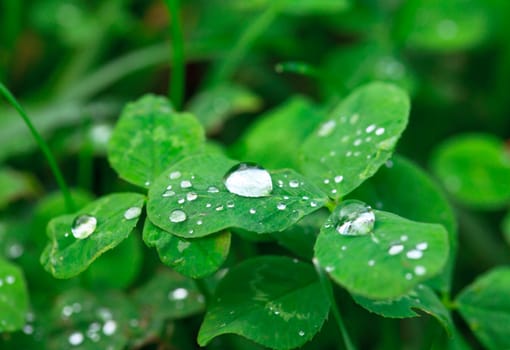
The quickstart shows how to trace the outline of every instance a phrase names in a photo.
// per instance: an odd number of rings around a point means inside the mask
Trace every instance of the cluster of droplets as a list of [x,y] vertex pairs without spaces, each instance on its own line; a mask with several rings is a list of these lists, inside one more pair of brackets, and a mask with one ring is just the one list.
[[[428,243],[424,241],[410,246],[406,242],[408,241],[408,237],[405,235],[401,235],[399,242],[392,243],[387,251],[389,255],[394,256],[404,254],[405,257],[410,260],[418,261],[424,256],[424,252],[428,249]],[[410,281],[413,277],[413,274],[417,276],[421,276],[426,274],[426,268],[421,265],[416,265],[413,270],[413,272],[408,272],[405,274],[405,278]]]

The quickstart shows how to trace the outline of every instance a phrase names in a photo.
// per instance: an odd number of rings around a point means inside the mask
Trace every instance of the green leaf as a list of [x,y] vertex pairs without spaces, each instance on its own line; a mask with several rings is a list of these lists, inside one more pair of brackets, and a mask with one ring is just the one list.
[[312,338],[320,329],[328,314],[330,304],[312,266],[298,261],[283,257],[264,256],[248,260],[231,269],[219,284],[216,290],[214,299],[209,306],[198,336],[198,343],[203,347],[214,338],[222,334],[231,333],[238,334],[264,346],[276,349],[289,349],[301,346]]
[[437,148],[432,160],[432,168],[445,187],[458,200],[473,207],[491,209],[498,208],[510,202],[510,154],[506,149],[503,141],[491,135],[485,134],[466,134],[451,138]]
[[7,204],[19,198],[33,196],[37,192],[37,188],[35,180],[32,176],[7,168],[0,168],[0,209],[4,209]]
[[51,315],[53,331],[51,336],[48,340],[48,349],[78,349],[82,350],[107,349],[117,350],[124,349],[131,335],[138,327],[138,312],[123,294],[116,292],[102,292],[98,294],[94,294],[78,289],[72,289],[58,297]]
[[[351,0],[284,0],[282,7],[282,11],[289,14],[300,15],[323,14],[328,14],[345,11],[351,6]],[[265,8],[271,4],[271,2],[267,0],[252,0],[239,2],[234,1],[231,6],[234,6],[240,10],[253,10]]]
[[204,137],[202,126],[192,115],[174,112],[170,103],[165,98],[152,95],[146,95],[135,102],[128,104],[124,109],[110,139],[108,153],[108,159],[111,165],[122,178],[136,185],[147,187],[166,168],[184,156],[200,150],[203,145]]
[[227,85],[219,85],[198,94],[189,102],[187,110],[197,117],[206,130],[213,131],[218,128],[221,124],[231,116],[235,114],[254,112],[260,109],[262,102],[260,98],[246,88],[236,85],[231,84]]
[[375,223],[373,232],[359,236],[351,236],[341,235],[337,230],[337,209],[323,225],[315,246],[315,255],[319,262],[336,282],[345,287],[349,292],[373,299],[390,299],[402,296],[407,293],[420,283],[439,273],[446,263],[448,256],[448,235],[446,231],[441,225],[422,223],[411,221],[390,213],[375,210]]
[[349,197],[360,199],[375,208],[394,213],[400,216],[416,221],[442,224],[448,232],[450,251],[446,271],[432,280],[434,287],[442,291],[450,290],[451,277],[455,261],[455,254],[457,250],[457,226],[453,211],[441,189],[432,181],[426,173],[413,163],[400,156],[395,155],[374,176],[350,194]]
[[377,82],[356,89],[343,101],[319,127],[316,132],[307,139],[302,148],[303,165],[302,169],[333,198],[338,199],[350,192],[375,173],[391,155],[398,139],[406,126],[409,112],[409,99],[404,91],[392,85]]
[[87,285],[97,290],[112,289],[122,289],[128,287],[137,277],[140,271],[142,262],[142,257],[141,244],[137,235],[131,235],[114,248],[102,255],[91,264],[83,274],[83,280],[86,281]]
[[452,0],[448,1],[436,0],[411,0],[405,2],[398,17],[397,28],[401,37],[409,47],[420,49],[447,52],[472,48],[477,46],[486,38],[489,31],[489,21],[488,14],[483,1],[475,0]]
[[233,149],[237,157],[241,159],[247,159],[262,164],[271,169],[288,168],[299,169],[299,156],[297,151],[308,135],[312,133],[322,120],[322,117],[317,107],[307,100],[301,97],[294,97],[275,109],[274,109],[259,117]]
[[419,310],[434,317],[439,322],[449,335],[453,334],[454,325],[449,312],[436,295],[430,288],[422,284],[420,284],[409,293],[398,298],[386,300],[373,300],[361,296],[353,295],[353,299],[360,305],[369,311],[387,318],[401,318],[418,317],[421,315],[414,311]]
[[[228,191],[224,184],[224,177],[238,162],[216,154],[198,155],[184,159],[162,173],[150,188],[147,209],[150,221],[164,230],[185,238],[201,237],[231,227],[235,227],[259,233],[266,233],[284,230],[306,215],[318,209],[324,205],[326,199],[324,194],[300,175],[291,170],[283,170],[271,172],[273,190],[269,196],[256,198],[237,195]],[[178,212],[182,221],[172,222],[169,217]],[[280,203],[286,206],[282,210],[277,210]]]
[[505,216],[502,223],[502,229],[504,237],[507,243],[510,245],[510,210]]
[[28,293],[23,274],[20,268],[13,264],[0,258],[0,332],[11,332],[22,328],[25,323],[25,317],[28,310]]
[[[57,278],[70,278],[82,272],[98,257],[105,252],[113,248],[128,237],[138,221],[138,216],[128,220],[124,216],[127,210],[131,208],[143,208],[145,196],[134,193],[118,193],[103,197],[86,206],[75,214],[57,217],[49,222],[47,232],[50,242],[46,247],[41,257],[41,262],[46,270],[51,273]],[[75,238],[71,232],[74,220],[83,215],[95,216],[98,225],[89,237],[82,239]]]
[[500,267],[492,270],[478,278],[475,282],[462,291],[456,300],[456,304],[460,313],[478,339],[489,349],[506,349],[510,348],[510,339],[508,336],[510,333],[510,304],[509,300],[510,286],[510,267]]
[[159,228],[151,223],[150,220],[146,220],[144,225],[143,236],[144,242],[150,247],[156,247],[161,260],[165,264],[181,274],[194,278],[201,278],[215,272],[224,262],[229,252],[230,244],[231,234],[227,231],[201,238],[189,239],[176,236]]

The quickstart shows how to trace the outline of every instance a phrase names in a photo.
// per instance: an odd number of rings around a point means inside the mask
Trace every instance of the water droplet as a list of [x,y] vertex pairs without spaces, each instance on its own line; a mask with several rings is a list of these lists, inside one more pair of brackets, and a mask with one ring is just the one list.
[[169,293],[168,298],[171,300],[183,300],[187,298],[189,294],[188,290],[184,288],[177,288]]
[[185,221],[187,217],[185,212],[181,210],[176,210],[172,211],[169,217],[169,220],[174,223],[179,223]]
[[74,237],[78,239],[84,239],[88,237],[95,231],[97,224],[97,220],[94,216],[86,215],[81,215],[75,218],[72,224],[71,230]]
[[366,133],[370,133],[374,131],[376,129],[376,125],[374,124],[370,124],[372,125],[367,126],[366,130],[365,128]]
[[336,126],[336,121],[332,120],[329,120],[322,124],[319,129],[317,134],[321,137],[327,136],[331,134]]
[[329,184],[330,182],[330,180],[328,179],[324,179],[323,183],[324,181],[324,184]]
[[165,191],[162,195],[162,197],[170,197],[175,195],[175,192],[170,190]]
[[292,180],[289,182],[289,186],[292,188],[295,188],[299,187],[299,182],[296,180]]
[[406,235],[402,235],[400,238],[401,241],[404,242],[408,240],[408,236]]
[[277,183],[279,187],[283,187],[284,184],[282,180],[277,180]]
[[114,334],[117,328],[117,324],[116,322],[112,320],[107,320],[103,326],[102,330],[105,335],[109,336]]
[[177,203],[180,204],[181,204],[185,203],[185,199],[183,198],[179,198],[181,199],[178,199]]
[[359,114],[356,113],[352,115],[349,121],[351,125],[352,124],[358,123],[357,122],[359,119]]
[[406,280],[411,280],[413,278],[413,274],[411,273],[406,273],[405,276]]
[[225,177],[224,183],[228,191],[234,194],[244,197],[264,197],[270,195],[273,188],[271,176],[267,170],[255,164],[249,163],[240,163],[229,170]]
[[150,181],[147,181],[143,184],[147,187],[149,187],[151,183]]
[[384,134],[385,130],[385,128],[381,128],[383,127],[379,128],[375,131],[375,134],[379,136],[383,134]]
[[406,257],[407,255],[407,258],[415,260],[422,258],[423,254],[423,252],[419,250],[414,249],[412,250],[407,252]]
[[335,270],[336,269],[332,266],[326,266],[325,269],[325,271],[329,273]]
[[337,177],[336,175],[334,179],[335,183],[339,183],[343,181],[343,176],[339,175]]
[[368,266],[372,266],[371,267],[375,265],[375,260],[369,260],[368,262]]
[[178,171],[174,171],[169,174],[169,178],[173,180],[177,179],[181,177],[181,173]]
[[317,207],[318,204],[316,203],[318,202],[312,201],[310,203],[311,208],[312,207]]
[[358,146],[361,145],[362,141],[361,139],[356,139],[353,144],[354,146]]
[[428,243],[426,242],[421,242],[416,245],[416,248],[421,251],[423,251],[427,249],[428,247]]
[[6,280],[6,283],[9,284],[13,284],[15,281],[15,277],[11,275],[8,275],[5,280]]
[[203,221],[199,219],[200,220],[197,220],[196,224],[198,225],[202,225],[203,223]]
[[224,209],[223,205],[220,205],[216,207],[215,210],[218,211],[222,211]]
[[172,189],[172,185],[168,185],[166,188],[167,190],[171,190]]
[[256,213],[256,209],[252,208],[249,210],[250,214],[255,214]]
[[426,268],[423,266],[419,265],[415,267],[414,271],[417,276],[421,276],[425,274],[426,272]]
[[84,341],[84,337],[82,333],[80,332],[74,332],[69,336],[68,340],[70,345],[74,346],[78,346],[79,345]]
[[127,220],[129,220],[137,218],[140,216],[142,209],[139,207],[130,207],[132,208],[128,208],[124,213],[124,218]]
[[228,201],[226,204],[227,208],[233,208],[235,207],[235,203],[232,201]]
[[404,246],[401,244],[395,244],[389,247],[388,254],[391,255],[396,255],[400,253],[404,250]]
[[188,188],[192,187],[192,183],[188,180],[183,180],[182,182],[181,180],[180,187],[183,188]]
[[193,201],[197,199],[198,197],[197,193],[193,192],[188,192],[186,195],[186,199],[189,201]]
[[208,193],[218,193],[219,191],[219,189],[217,187],[213,186],[209,186],[207,190]]
[[305,334],[305,332],[301,330],[298,332],[299,336],[304,336]]
[[392,168],[394,164],[392,160],[389,160],[385,162],[385,166],[388,168]]
[[277,209],[280,210],[284,210],[286,209],[286,205],[285,204],[280,202],[280,203],[277,204]]
[[212,206],[212,204],[211,203],[207,203],[206,206],[206,208],[211,208]]
[[337,216],[338,223],[336,229],[341,235],[354,236],[365,235],[373,231],[375,216],[371,207],[362,202],[354,200],[346,200],[339,205],[335,211]]

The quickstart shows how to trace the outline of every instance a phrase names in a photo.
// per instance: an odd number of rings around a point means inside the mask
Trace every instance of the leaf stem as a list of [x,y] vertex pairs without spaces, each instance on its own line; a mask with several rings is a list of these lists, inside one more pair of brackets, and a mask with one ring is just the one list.
[[276,17],[283,2],[280,0],[276,0],[263,12],[250,24],[246,28],[233,48],[230,52],[227,57],[220,61],[219,65],[213,70],[208,80],[207,85],[212,86],[216,85],[224,81],[229,79],[236,69],[240,62],[254,42],[269,26]]
[[315,257],[313,263],[319,277],[322,286],[331,304],[331,309],[343,339],[346,350],[356,350],[356,348],[353,344],[348,333],[341,316],[338,305],[335,299],[331,282],[325,272],[320,265],[316,260]]
[[171,16],[170,21],[171,23],[170,28],[170,32],[172,40],[171,61],[171,73],[169,85],[169,96],[175,107],[178,111],[182,108],[185,85],[185,69],[184,46],[183,40],[182,25],[180,17],[180,13],[179,0],[165,0],[168,11]]
[[74,212],[76,208],[67,185],[58,166],[56,161],[49,148],[49,147],[37,130],[24,110],[15,98],[3,83],[0,83],[0,93],[7,101],[19,114],[31,132],[34,138],[46,159],[55,178],[58,186],[63,194],[68,212]]

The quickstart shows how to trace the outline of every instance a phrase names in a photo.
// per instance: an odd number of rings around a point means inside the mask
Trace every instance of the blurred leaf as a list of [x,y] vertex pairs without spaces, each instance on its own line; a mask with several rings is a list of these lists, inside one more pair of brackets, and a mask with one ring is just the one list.
[[414,311],[419,310],[434,317],[441,325],[450,336],[453,333],[454,325],[449,312],[432,290],[423,284],[419,284],[411,291],[407,294],[395,299],[383,300],[372,300],[361,296],[353,295],[354,301],[369,311],[388,318],[401,318],[418,317],[421,315]]
[[510,200],[510,158],[510,154],[505,148],[504,142],[495,137],[488,134],[466,134],[453,137],[444,143],[438,146],[432,159],[432,168],[447,190],[461,202],[470,206],[485,209],[495,209],[507,204]]
[[151,95],[147,95],[134,102],[130,103],[125,107],[110,139],[108,154],[108,159],[111,165],[122,178],[136,185],[149,188],[150,183],[165,169],[181,158],[190,154],[202,148],[204,141],[203,129],[196,119],[190,114],[182,114],[175,112],[167,99]]
[[363,42],[358,44],[342,47],[328,53],[323,64],[321,80],[323,81],[323,88],[331,95],[345,94],[361,85],[376,80],[393,83],[412,94],[415,89],[416,79],[410,69],[410,68],[396,52],[379,44],[370,42]]
[[112,289],[124,289],[131,285],[133,281],[137,278],[141,268],[142,258],[142,253],[140,243],[136,235],[131,235],[114,248],[97,258],[87,269],[83,274],[83,278],[87,285],[97,290]]
[[510,245],[510,210],[505,216],[502,222],[502,229],[504,237],[507,243]]
[[166,265],[183,275],[195,278],[201,278],[215,272],[224,262],[229,252],[231,235],[227,231],[201,238],[189,239],[182,238],[165,231],[154,225],[146,219],[143,234],[144,242],[150,247],[156,247],[161,260]]
[[458,310],[480,342],[490,349],[505,349],[510,348],[510,339],[508,336],[510,333],[510,305],[508,296],[510,292],[510,268],[506,267],[500,267],[494,269],[479,277],[469,286],[462,291],[456,300]]
[[259,97],[244,87],[236,85],[219,85],[207,90],[203,91],[192,98],[188,105],[187,110],[197,117],[203,126],[208,131],[214,131],[226,120],[233,115],[243,113],[254,112],[260,109],[262,101]]
[[[46,247],[41,257],[41,262],[46,270],[51,273],[57,278],[70,278],[82,272],[96,259],[105,252],[113,248],[128,237],[138,221],[138,217],[127,216],[127,211],[133,208],[142,208],[144,203],[144,196],[134,193],[116,193],[101,198],[83,208],[75,214],[59,216],[49,222],[47,231],[50,242]],[[96,219],[97,224],[88,227],[92,233],[83,239],[75,238],[75,234],[71,233],[74,221],[79,219],[84,214]]]
[[94,294],[78,289],[71,289],[58,298],[52,311],[52,320],[53,334],[48,340],[48,349],[52,350],[69,349],[108,349],[117,350],[124,349],[130,337],[136,330],[138,323],[138,314],[134,307],[124,295],[117,292],[103,292],[99,294]]
[[20,268],[13,264],[0,258],[0,332],[11,332],[22,328],[25,323],[25,316],[28,310],[28,294],[23,275]]
[[5,167],[0,169],[0,210],[12,201],[22,197],[26,197],[33,196],[37,191],[37,184],[34,178],[30,174],[19,172]]
[[[286,13],[297,15],[328,14],[345,11],[351,6],[351,0],[278,0],[282,2],[282,11]],[[272,1],[266,0],[253,0],[238,2],[228,0],[228,3],[240,10],[251,10],[262,9],[270,5]]]
[[198,336],[198,342],[202,347],[221,334],[232,333],[240,335],[273,349],[291,349],[302,345],[311,339],[320,329],[328,314],[330,305],[313,267],[307,264],[283,257],[263,256],[246,261],[231,269],[220,282],[216,290],[214,299],[209,306]]
[[487,36],[489,27],[489,21],[484,1],[474,0],[452,0],[448,1],[436,0],[410,0],[403,3],[397,26],[399,34],[408,46],[412,48],[447,52],[473,48],[481,44]]
[[[273,189],[269,195],[257,198],[242,196],[229,192],[224,183],[225,176],[240,163],[217,154],[206,154],[186,158],[163,172],[150,188],[147,209],[149,218],[153,224],[173,234],[186,238],[193,238],[208,235],[230,227],[236,227],[259,233],[267,233],[284,230],[304,216],[318,209],[324,205],[326,199],[324,194],[311,184],[307,183],[303,177],[291,170],[274,171],[270,174]],[[251,180],[260,180],[258,177]]]
[[317,184],[333,198],[338,199],[350,192],[375,173],[379,168],[390,157],[399,138],[406,126],[409,112],[409,100],[405,92],[393,85],[378,82],[366,85],[355,90],[335,108],[328,118],[306,141],[302,147],[303,160],[302,165],[303,172],[314,179]]
[[293,97],[280,106],[266,113],[258,118],[235,146],[233,150],[237,157],[260,163],[271,169],[287,168],[299,169],[299,159],[297,151],[308,135],[312,133],[322,120],[322,116],[317,107],[307,100],[301,97]]
[[440,272],[446,263],[448,256],[448,233],[441,225],[416,222],[408,220],[387,212],[375,211],[375,224],[373,232],[358,236],[348,236],[338,233],[338,212],[341,204],[323,225],[315,246],[315,255],[319,262],[336,282],[343,286],[351,293],[374,299],[389,299],[399,297],[407,293],[419,284]]
[[457,226],[455,217],[452,209],[441,190],[429,177],[424,171],[405,158],[395,155],[370,179],[350,194],[349,197],[359,199],[371,205],[372,207],[394,213],[405,218],[417,221],[442,224],[448,232],[450,252],[445,272],[428,282],[443,292],[449,291],[457,248]]

